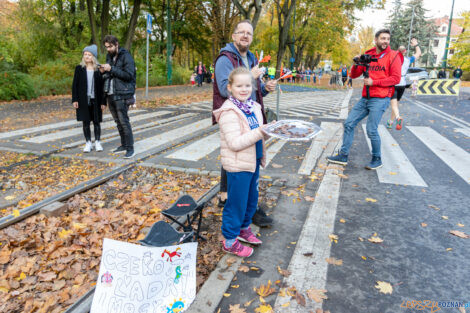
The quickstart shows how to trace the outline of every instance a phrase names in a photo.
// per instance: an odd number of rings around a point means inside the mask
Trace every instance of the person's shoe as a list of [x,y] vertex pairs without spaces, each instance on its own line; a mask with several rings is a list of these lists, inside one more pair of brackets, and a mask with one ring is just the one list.
[[253,248],[242,245],[239,241],[240,240],[236,240],[234,244],[230,247],[226,247],[225,243],[226,241],[227,240],[223,240],[222,244],[223,246],[223,250],[228,253],[230,253],[236,255],[240,257],[247,257],[251,256],[253,252]]
[[227,199],[223,200],[222,201],[219,197],[218,206],[219,208],[223,208],[225,206]]
[[273,219],[266,214],[264,210],[262,210],[258,205],[258,207],[254,214],[252,219],[252,223],[260,227],[268,227],[273,225]]
[[112,152],[116,154],[118,153],[122,153],[126,152],[126,149],[122,146],[120,146],[118,147],[112,151]]
[[103,151],[103,148],[100,142],[101,141],[95,141],[95,150],[98,151]]
[[393,121],[389,119],[386,123],[386,127],[389,129],[392,129],[393,123]]
[[328,162],[329,162],[342,165],[347,165],[348,159],[348,155],[342,154],[341,152],[334,156],[328,156],[327,158]]
[[383,165],[381,159],[381,157],[377,157],[373,156],[371,162],[365,168],[369,170],[375,170],[382,167]]
[[126,154],[125,154],[124,158],[127,159],[131,158],[135,156],[135,153],[133,149],[131,150],[127,150]]
[[243,229],[240,231],[240,235],[236,238],[239,240],[243,242],[250,243],[248,244],[258,245],[262,244],[262,241],[256,237],[256,235],[251,231],[251,227],[247,228],[249,229]]
[[400,117],[399,116],[396,120],[396,130],[401,130],[403,125],[403,119]]
[[91,152],[92,148],[92,144],[91,141],[87,141],[83,150],[83,152],[87,153]]

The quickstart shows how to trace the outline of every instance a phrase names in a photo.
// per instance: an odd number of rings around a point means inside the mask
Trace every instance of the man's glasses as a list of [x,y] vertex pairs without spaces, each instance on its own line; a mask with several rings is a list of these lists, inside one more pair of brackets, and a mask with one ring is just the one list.
[[250,37],[254,36],[253,35],[252,33],[248,32],[237,32],[233,34],[240,35]]

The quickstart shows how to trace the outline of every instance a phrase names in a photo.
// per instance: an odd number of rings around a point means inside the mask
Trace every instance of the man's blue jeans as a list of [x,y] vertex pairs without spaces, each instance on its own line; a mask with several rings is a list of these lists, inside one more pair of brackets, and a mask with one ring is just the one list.
[[355,104],[344,123],[343,143],[341,149],[341,153],[345,155],[349,155],[349,151],[353,141],[354,135],[354,129],[359,122],[368,115],[366,127],[368,137],[371,141],[372,151],[372,156],[377,157],[381,157],[381,142],[378,130],[378,126],[381,120],[383,114],[390,104],[390,97],[384,98],[361,98],[360,101]]

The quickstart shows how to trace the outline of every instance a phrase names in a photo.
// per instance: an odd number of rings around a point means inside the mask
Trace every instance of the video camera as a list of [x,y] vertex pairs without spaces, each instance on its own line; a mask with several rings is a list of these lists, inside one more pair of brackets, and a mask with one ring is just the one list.
[[[378,58],[374,58],[370,55],[368,54],[364,54],[359,57],[356,57],[352,60],[355,62],[356,66],[361,66],[365,67],[365,70],[363,74],[364,78],[369,78],[369,66],[371,62],[378,62]],[[370,98],[369,86],[366,86],[367,99],[371,99]]]
[[378,60],[377,58],[373,58],[371,55],[367,54],[364,54],[359,57],[356,57],[352,60],[358,65],[362,65],[364,66],[369,64],[372,62],[377,62]]

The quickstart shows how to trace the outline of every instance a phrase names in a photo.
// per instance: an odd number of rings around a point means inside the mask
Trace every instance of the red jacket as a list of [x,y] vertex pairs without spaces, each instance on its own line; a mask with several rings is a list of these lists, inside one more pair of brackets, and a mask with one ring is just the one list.
[[[403,61],[403,55],[397,51],[391,50],[390,46],[379,54],[376,53],[376,48],[374,47],[367,51],[366,54],[369,54],[378,59],[378,62],[370,62],[369,75],[373,81],[373,85],[369,87],[370,98],[371,97],[383,98],[392,96],[394,92],[394,86],[400,82],[401,76],[401,68]],[[356,78],[362,75],[366,67],[354,65],[351,69],[350,78]],[[362,93],[362,97],[367,97],[366,86],[364,86]]]

